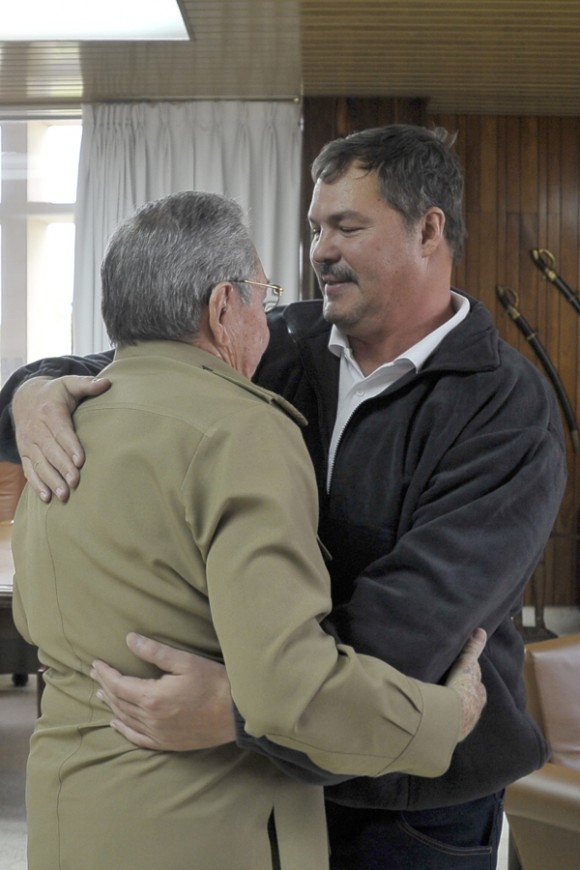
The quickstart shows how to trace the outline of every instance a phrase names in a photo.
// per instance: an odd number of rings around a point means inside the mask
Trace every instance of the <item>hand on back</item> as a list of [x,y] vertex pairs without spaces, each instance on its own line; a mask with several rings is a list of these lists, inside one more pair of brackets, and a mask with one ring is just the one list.
[[76,435],[72,420],[72,414],[80,401],[84,398],[98,395],[110,387],[110,381],[86,376],[66,376],[55,380],[40,377],[27,380],[15,393],[12,405],[12,411],[17,443],[24,473],[30,485],[43,501],[49,502],[53,493],[62,501],[66,501],[80,479],[79,470],[84,462],[84,451]]

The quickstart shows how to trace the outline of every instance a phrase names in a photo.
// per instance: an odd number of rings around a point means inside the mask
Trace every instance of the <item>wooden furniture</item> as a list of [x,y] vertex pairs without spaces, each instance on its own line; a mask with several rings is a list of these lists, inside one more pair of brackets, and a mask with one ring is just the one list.
[[580,736],[578,725],[580,718],[580,634],[527,645],[524,673],[528,692],[528,707],[552,747],[552,758],[544,766],[508,787],[505,800],[505,808],[514,848],[510,855],[510,870],[571,870],[580,863]]

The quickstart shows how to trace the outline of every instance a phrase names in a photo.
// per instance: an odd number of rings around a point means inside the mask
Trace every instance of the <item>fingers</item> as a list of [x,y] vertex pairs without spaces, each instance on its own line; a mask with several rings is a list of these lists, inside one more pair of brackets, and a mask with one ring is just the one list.
[[12,409],[17,443],[25,476],[36,493],[47,503],[54,493],[61,501],[66,501],[80,479],[79,469],[84,461],[84,452],[74,430],[71,415],[81,399],[99,394],[109,388],[110,380],[87,377],[68,376],[58,379],[34,378],[24,383],[14,395]]
[[51,435],[47,432],[46,437],[48,446],[44,455],[38,445],[34,443],[27,445],[19,444],[19,449],[21,454],[23,471],[28,482],[40,498],[45,502],[49,502],[53,493],[63,502],[67,501],[70,494],[70,490],[78,485],[80,477],[78,470],[71,464],[67,455],[60,449],[56,443],[51,441]]
[[220,741],[215,735],[215,728],[209,737],[203,730],[201,740],[196,736],[195,721],[195,705],[193,710],[187,705],[191,694],[190,685],[186,685],[183,693],[186,700],[184,705],[180,705],[180,690],[175,681],[184,680],[182,676],[166,675],[156,680],[150,680],[126,677],[104,663],[97,660],[90,675],[101,685],[96,695],[112,710],[114,717],[110,725],[130,741],[143,748],[167,751],[183,751],[215,745]]
[[94,661],[91,673],[91,678],[98,682],[101,687],[99,695],[116,713],[127,710],[132,706],[142,704],[146,695],[146,686],[151,681],[135,677],[125,676],[118,671],[102,661]]
[[148,749],[171,749],[172,747],[163,745],[154,735],[155,720],[150,721],[151,712],[147,708],[146,703],[147,697],[146,688],[151,681],[123,676],[116,670],[103,662],[96,661],[90,675],[101,686],[96,694],[99,699],[109,707],[114,716],[110,724],[117,731],[136,745]]
[[478,659],[484,649],[487,639],[487,635],[483,629],[478,628],[473,632],[452,669],[446,682],[447,687],[454,689],[459,696],[462,710],[462,722],[459,740],[465,739],[475,727],[478,722],[487,699],[486,691],[481,679],[481,671]]
[[136,633],[130,633],[126,639],[128,647],[138,658],[154,665],[167,674],[185,674],[192,671],[200,671],[206,667],[210,668],[216,664],[204,658],[191,653],[179,650]]
[[172,746],[164,744],[150,724],[147,718],[143,718],[143,712],[140,707],[125,701],[119,701],[117,696],[109,694],[106,689],[102,688],[97,692],[97,697],[107,705],[114,714],[115,718],[111,720],[109,725],[137,746],[141,746],[145,749],[159,749],[172,750]]
[[126,637],[129,648],[144,661],[154,664],[164,672],[160,678],[144,679],[126,676],[102,661],[94,661],[91,676],[100,686],[97,695],[114,713],[113,727],[134,743],[145,748],[169,751],[187,751],[207,748],[234,741],[236,736],[229,681],[224,664],[172,648],[133,632]]
[[135,745],[139,747],[151,750],[159,749],[163,748],[154,738],[150,736],[132,728],[119,719],[115,719],[110,722],[111,727]]
[[[43,502],[49,503],[52,496],[52,492],[50,488],[46,486],[35,472],[31,462],[27,457],[22,457],[22,469],[25,477],[28,483]],[[66,501],[66,497],[61,500]]]

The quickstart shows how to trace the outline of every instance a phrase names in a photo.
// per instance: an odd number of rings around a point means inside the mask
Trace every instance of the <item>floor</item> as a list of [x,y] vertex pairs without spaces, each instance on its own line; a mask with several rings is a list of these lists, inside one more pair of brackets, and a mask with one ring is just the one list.
[[29,736],[33,729],[36,716],[36,682],[33,676],[26,687],[19,688],[13,687],[10,675],[0,675],[0,870],[26,870],[26,829],[24,799],[24,778]]
[[[0,870],[26,870],[26,826],[24,800],[24,776],[29,737],[33,729],[36,716],[36,681],[33,676],[25,687],[14,687],[10,675],[0,675]],[[568,634],[580,632],[580,608],[546,608],[546,626],[558,634]],[[507,870],[507,829],[505,824],[497,870]],[[530,625],[532,615],[530,611],[524,613],[524,625]]]

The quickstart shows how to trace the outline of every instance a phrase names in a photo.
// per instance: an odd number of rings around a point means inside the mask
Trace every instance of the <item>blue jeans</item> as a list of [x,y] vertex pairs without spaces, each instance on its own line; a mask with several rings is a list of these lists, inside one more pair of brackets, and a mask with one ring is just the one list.
[[327,805],[331,853],[330,870],[495,870],[503,817],[503,792],[497,794],[457,806],[412,812],[365,811]]

